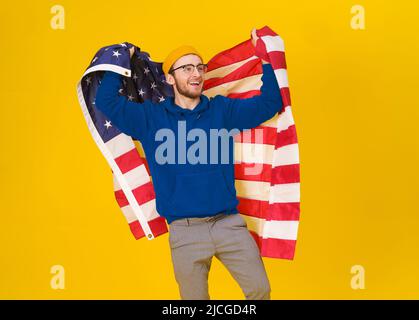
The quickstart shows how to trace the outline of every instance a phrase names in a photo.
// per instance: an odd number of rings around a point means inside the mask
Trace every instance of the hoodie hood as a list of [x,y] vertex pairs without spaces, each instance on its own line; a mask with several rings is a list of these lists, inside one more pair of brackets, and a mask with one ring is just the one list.
[[186,117],[192,116],[193,118],[198,119],[200,118],[202,112],[205,112],[209,107],[209,99],[205,95],[201,95],[200,97],[200,101],[196,107],[192,110],[180,107],[180,106],[175,103],[174,97],[169,97],[165,100],[164,105],[164,106],[168,112],[172,113],[177,119],[183,119]]

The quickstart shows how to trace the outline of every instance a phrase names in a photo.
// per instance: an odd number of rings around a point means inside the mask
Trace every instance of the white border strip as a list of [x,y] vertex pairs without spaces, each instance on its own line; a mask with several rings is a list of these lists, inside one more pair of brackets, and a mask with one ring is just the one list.
[[82,77],[82,78],[86,75],[96,71],[112,71],[120,74],[124,76],[131,77],[131,70],[116,65],[108,64],[101,64],[94,66],[86,70]]

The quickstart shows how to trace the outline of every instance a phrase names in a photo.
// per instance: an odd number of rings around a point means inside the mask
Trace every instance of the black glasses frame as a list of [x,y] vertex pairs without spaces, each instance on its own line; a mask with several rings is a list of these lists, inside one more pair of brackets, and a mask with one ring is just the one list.
[[193,66],[194,68],[198,68],[200,66],[204,66],[205,68],[204,74],[205,73],[208,66],[207,64],[202,64],[202,63],[197,65],[189,64],[182,65],[174,69],[172,69],[168,72],[171,74],[175,71],[181,68],[183,68],[187,66]]

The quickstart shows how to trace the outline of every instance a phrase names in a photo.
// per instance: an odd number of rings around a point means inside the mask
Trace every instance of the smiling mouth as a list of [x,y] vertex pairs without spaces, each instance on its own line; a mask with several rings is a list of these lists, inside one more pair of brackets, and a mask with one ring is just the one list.
[[197,85],[190,84],[191,90],[198,92],[201,91],[201,84]]

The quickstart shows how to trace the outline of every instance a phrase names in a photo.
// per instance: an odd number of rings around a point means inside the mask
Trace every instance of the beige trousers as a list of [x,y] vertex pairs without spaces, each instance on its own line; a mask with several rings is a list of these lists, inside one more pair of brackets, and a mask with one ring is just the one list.
[[181,298],[185,300],[209,300],[208,283],[208,276],[213,256],[220,260],[240,286],[246,299],[253,300],[270,300],[270,284],[256,242],[248,231],[246,222],[240,214],[220,214],[213,217],[199,218],[185,218],[173,221],[169,226],[169,240],[175,277],[178,284]]

